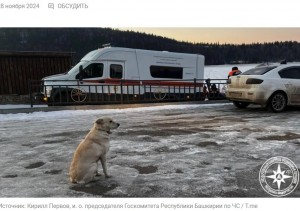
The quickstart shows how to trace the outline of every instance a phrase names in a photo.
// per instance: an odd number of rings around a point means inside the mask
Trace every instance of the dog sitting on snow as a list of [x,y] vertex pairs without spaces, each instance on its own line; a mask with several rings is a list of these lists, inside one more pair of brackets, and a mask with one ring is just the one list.
[[102,165],[104,174],[106,178],[111,177],[107,173],[106,159],[106,155],[109,149],[109,138],[110,130],[118,128],[120,124],[115,122],[110,118],[103,118],[96,120],[93,127],[82,142],[78,146],[74,154],[71,164],[69,172],[70,181],[73,183],[86,183],[91,182],[96,180],[95,177],[99,175],[98,170],[98,161],[100,161]]

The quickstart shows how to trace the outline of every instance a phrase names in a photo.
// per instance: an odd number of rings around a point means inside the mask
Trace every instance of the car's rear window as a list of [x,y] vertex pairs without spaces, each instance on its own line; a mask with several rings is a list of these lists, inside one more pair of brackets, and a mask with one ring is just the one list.
[[265,66],[261,67],[257,67],[252,69],[250,69],[242,73],[242,75],[262,75],[273,69],[277,67],[278,66]]

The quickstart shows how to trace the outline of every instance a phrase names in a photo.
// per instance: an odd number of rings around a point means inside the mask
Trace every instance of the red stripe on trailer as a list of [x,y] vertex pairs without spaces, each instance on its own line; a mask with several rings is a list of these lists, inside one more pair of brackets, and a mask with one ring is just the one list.
[[100,84],[111,85],[134,85],[148,85],[167,86],[192,86],[196,85],[198,87],[203,87],[203,83],[198,83],[183,81],[167,81],[149,80],[141,80],[143,81],[135,80],[126,80],[114,79],[106,78],[108,79],[92,80],[84,80],[81,82],[88,83]]

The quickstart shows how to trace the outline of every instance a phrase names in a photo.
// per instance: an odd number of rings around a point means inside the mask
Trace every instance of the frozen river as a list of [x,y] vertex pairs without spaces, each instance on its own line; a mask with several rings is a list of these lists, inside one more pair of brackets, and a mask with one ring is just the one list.
[[[283,156],[292,160],[300,168],[300,109],[292,109],[280,114],[271,113],[258,107],[251,107],[246,110],[238,110],[230,104],[199,105],[195,104],[174,105],[139,108],[96,110],[60,111],[52,112],[37,112],[29,114],[10,114],[0,115],[0,197],[270,197],[261,187],[258,178],[259,169],[266,160],[274,156]],[[108,172],[113,178],[106,179],[102,176],[98,182],[85,185],[75,185],[70,183],[68,179],[68,170],[74,151],[79,143],[85,136],[96,119],[103,116],[110,116],[122,125],[111,134],[111,145],[108,157]],[[295,197],[300,197],[300,185],[290,196]]]

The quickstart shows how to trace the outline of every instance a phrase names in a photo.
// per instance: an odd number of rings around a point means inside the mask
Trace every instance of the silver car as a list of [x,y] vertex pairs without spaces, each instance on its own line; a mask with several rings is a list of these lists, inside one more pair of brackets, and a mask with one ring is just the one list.
[[237,76],[233,76],[229,78],[228,83],[228,88],[226,92],[226,96],[229,100],[233,101],[234,105],[239,108],[246,108],[250,104],[259,104],[263,106],[267,107],[274,112],[280,112],[284,110],[288,105],[300,105],[300,63],[292,63],[288,64],[284,63],[286,64],[261,65],[247,71]]

